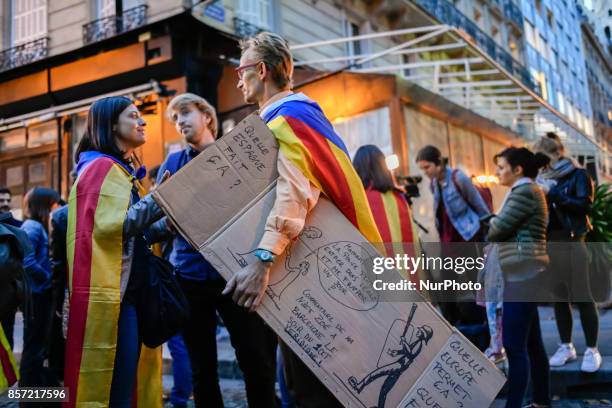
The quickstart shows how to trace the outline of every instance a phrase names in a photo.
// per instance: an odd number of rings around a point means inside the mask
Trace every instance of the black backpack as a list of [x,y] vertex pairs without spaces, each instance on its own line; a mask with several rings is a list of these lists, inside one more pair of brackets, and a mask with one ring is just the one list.
[[0,316],[15,310],[27,297],[28,287],[23,267],[23,262],[24,254],[30,250],[30,244],[26,233],[17,227],[11,225],[12,217],[10,213],[0,214]]

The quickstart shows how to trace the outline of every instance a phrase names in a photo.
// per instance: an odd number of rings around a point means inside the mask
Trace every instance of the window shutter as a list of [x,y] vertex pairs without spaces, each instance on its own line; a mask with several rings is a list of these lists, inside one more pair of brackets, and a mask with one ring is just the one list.
[[13,19],[12,20],[12,41],[14,46],[29,42],[37,39],[46,36],[47,32],[47,0],[12,0]]
[[272,19],[271,0],[238,0],[236,12],[237,17],[247,22],[263,29],[272,29]]
[[115,15],[116,13],[116,7],[115,0],[98,0],[98,18],[103,18]]

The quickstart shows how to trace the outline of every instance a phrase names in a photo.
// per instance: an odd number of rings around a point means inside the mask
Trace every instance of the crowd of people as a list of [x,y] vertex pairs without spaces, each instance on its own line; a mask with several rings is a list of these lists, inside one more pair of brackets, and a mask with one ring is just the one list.
[[[25,195],[23,223],[10,216],[10,190],[0,188],[0,237],[10,237],[12,253],[1,260],[18,271],[0,290],[15,299],[1,308],[0,389],[19,381],[19,386],[68,386],[69,406],[152,407],[161,405],[160,350],[142,345],[139,323],[145,310],[140,296],[153,253],[169,260],[190,312],[181,332],[168,339],[176,382],[169,399],[175,407],[184,407],[193,394],[196,407],[224,405],[217,368],[217,336],[220,323],[226,328],[244,379],[248,404],[252,407],[333,407],[341,404],[288,346],[284,344],[254,311],[262,301],[272,265],[302,230],[307,215],[322,195],[331,200],[371,243],[383,243],[386,253],[418,253],[419,238],[405,192],[385,163],[384,154],[375,146],[361,146],[351,163],[347,149],[316,102],[291,90],[293,63],[287,42],[276,34],[262,33],[242,42],[237,84],[247,103],[254,104],[279,143],[277,195],[255,255],[258,259],[225,281],[208,261],[181,236],[140,181],[147,175],[134,152],[146,142],[146,122],[132,101],[124,96],[99,99],[90,107],[86,131],[76,151],[74,181],[67,204],[53,189],[35,188]],[[510,190],[496,213],[464,171],[450,168],[437,147],[425,146],[416,156],[417,165],[430,180],[436,225],[442,243],[496,242],[517,244],[499,246],[499,261],[504,277],[504,294],[518,293],[548,270],[553,273],[556,263],[574,263],[576,275],[588,276],[584,240],[589,228],[588,212],[593,199],[593,183],[587,172],[567,156],[559,137],[549,133],[534,146],[536,154],[524,147],[509,147],[495,156],[499,182]],[[561,365],[577,357],[572,341],[572,310],[569,302],[554,303],[562,346],[549,360],[543,345],[536,302],[509,301],[482,307],[471,301],[438,302],[442,315],[454,326],[489,320],[492,334],[488,356],[497,361],[507,358],[509,365],[507,407],[522,407],[531,373],[533,407],[550,406],[549,366]],[[149,176],[155,189],[215,141],[218,135],[217,112],[203,97],[188,93],[173,97],[166,113],[187,146],[171,155]],[[577,303],[588,347],[582,361],[582,371],[595,372],[602,363],[597,347],[598,317],[594,301]],[[11,354],[16,309],[20,308],[24,317],[23,351],[18,372]],[[565,260],[548,257],[546,240],[577,243]],[[277,380],[281,390],[280,400],[276,393]]]

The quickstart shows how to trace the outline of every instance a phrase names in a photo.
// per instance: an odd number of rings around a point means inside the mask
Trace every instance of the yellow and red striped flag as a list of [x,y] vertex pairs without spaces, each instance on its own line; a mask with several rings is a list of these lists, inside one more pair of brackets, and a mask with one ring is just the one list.
[[[83,406],[108,407],[114,370],[118,331],[118,324],[121,300],[120,291],[121,275],[127,273],[131,263],[123,254],[124,243],[123,224],[129,207],[134,178],[128,171],[110,157],[101,154],[81,171],[70,193],[67,238],[70,296],[70,308],[66,349],[65,386],[69,388],[69,402],[65,403],[65,407],[79,407]],[[150,395],[161,395],[161,373],[156,366],[139,365],[138,381],[140,389],[144,378],[147,382]],[[146,398],[142,398],[143,402],[137,406],[155,407],[160,405],[145,405]],[[152,370],[160,375],[150,375],[144,371]],[[150,351],[159,355],[161,348]],[[149,352],[140,354],[143,359]]]
[[15,384],[19,378],[15,360],[9,343],[0,324],[0,393]]
[[[367,189],[366,194],[378,229],[381,235],[387,257],[394,257],[397,255],[407,255],[411,257],[419,257],[421,253],[416,225],[412,219],[411,209],[406,199],[399,191],[391,190],[383,193],[374,189]],[[422,277],[422,271],[418,271],[410,276],[410,280],[416,283]]]
[[263,118],[277,139],[281,151],[321,192],[327,196],[365,237],[370,243],[380,243],[381,239],[368,204],[363,185],[352,164],[344,143],[336,133],[318,105],[303,94],[299,93],[290,96],[277,106],[273,105],[264,111]]

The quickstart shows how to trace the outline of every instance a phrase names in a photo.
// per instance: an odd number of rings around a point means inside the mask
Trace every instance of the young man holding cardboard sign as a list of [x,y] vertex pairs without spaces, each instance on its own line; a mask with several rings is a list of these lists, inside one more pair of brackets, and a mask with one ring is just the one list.
[[[194,396],[196,407],[205,406],[223,407],[217,372],[217,349],[216,343],[217,311],[223,320],[228,330],[232,345],[235,349],[239,365],[244,375],[249,407],[276,407],[274,361],[275,363],[275,345],[272,332],[257,314],[250,313],[220,294],[226,283],[212,265],[179,234],[174,237],[170,261],[176,268],[179,282],[189,302],[190,310],[190,320],[184,329],[183,336],[189,353],[192,370]],[[158,178],[168,170],[172,175],[188,163],[207,147],[215,142],[217,131],[217,122],[215,109],[204,99],[194,94],[187,93],[176,96],[169,104],[167,112],[176,129],[185,139],[187,146],[181,151],[170,154],[160,168]]]
[[[302,93],[292,93],[291,88],[293,69],[292,56],[286,41],[276,34],[264,32],[241,42],[242,54],[237,72],[239,80],[237,87],[242,91],[245,102],[259,105],[260,115],[273,133],[280,146],[277,163],[278,177],[275,203],[267,219],[264,233],[255,254],[261,262],[255,262],[235,274],[227,284],[224,293],[232,293],[232,298],[240,305],[252,310],[260,304],[269,282],[270,268],[276,257],[282,254],[289,243],[299,235],[303,228],[307,214],[314,208],[320,195],[324,195],[332,201],[361,233],[371,242],[381,242],[361,181],[352,166],[346,147],[319,106]],[[340,405],[335,398],[288,347],[281,344],[288,383],[299,407],[315,407]]]

